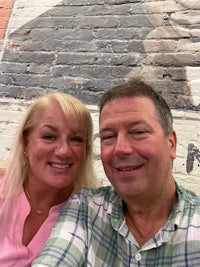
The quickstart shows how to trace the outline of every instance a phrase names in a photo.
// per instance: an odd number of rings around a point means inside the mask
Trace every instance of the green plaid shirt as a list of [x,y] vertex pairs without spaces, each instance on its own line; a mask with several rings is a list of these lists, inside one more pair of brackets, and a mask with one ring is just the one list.
[[45,246],[39,258],[35,260],[32,266],[37,267],[47,266],[52,267],[64,266],[71,267],[80,267],[84,266],[91,267],[145,267],[200,267],[200,197],[189,191],[177,185],[178,201],[174,206],[167,222],[154,237],[140,248],[126,225],[123,214],[123,207],[121,199],[111,187],[107,187],[96,189],[89,189],[83,188],[68,202],[62,210],[57,223],[53,229],[52,234]]

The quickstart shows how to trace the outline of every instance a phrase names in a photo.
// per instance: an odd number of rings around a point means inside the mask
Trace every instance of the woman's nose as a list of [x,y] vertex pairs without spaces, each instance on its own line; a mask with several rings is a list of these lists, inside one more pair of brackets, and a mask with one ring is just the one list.
[[56,149],[55,151],[56,155],[64,157],[70,156],[72,153],[71,147],[69,143],[69,141],[68,143],[65,139],[65,141],[62,141],[57,144]]

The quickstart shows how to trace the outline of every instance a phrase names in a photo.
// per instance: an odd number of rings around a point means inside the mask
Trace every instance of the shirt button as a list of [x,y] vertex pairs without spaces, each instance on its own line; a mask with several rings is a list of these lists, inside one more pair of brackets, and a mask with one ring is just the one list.
[[136,261],[140,261],[142,258],[141,254],[140,253],[136,253],[138,254],[135,254],[135,259]]

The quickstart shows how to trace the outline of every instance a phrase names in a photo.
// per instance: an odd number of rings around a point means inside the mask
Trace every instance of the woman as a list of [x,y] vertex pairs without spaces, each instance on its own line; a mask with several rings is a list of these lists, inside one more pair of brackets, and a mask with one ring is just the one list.
[[12,152],[5,175],[0,180],[1,198],[0,207],[0,219],[1,223],[0,238],[0,266],[18,266],[22,267],[29,266],[33,260],[39,253],[50,234],[51,230],[62,207],[69,197],[78,189],[83,186],[94,186],[97,184],[93,170],[92,127],[92,120],[89,112],[83,103],[71,96],[63,93],[51,93],[39,98],[29,109],[23,121],[16,137]]

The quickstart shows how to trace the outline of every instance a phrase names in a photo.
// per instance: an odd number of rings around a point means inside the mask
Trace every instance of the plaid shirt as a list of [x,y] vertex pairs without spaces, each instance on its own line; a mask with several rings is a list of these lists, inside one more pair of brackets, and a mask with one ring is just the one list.
[[135,239],[127,227],[125,221],[123,214],[123,207],[121,199],[111,187],[107,187],[96,189],[89,189],[83,188],[68,202],[62,210],[57,223],[53,230],[50,238],[44,248],[38,259],[35,260],[32,266],[37,267],[47,266],[58,267],[58,266],[77,267],[85,266],[90,267],[126,267],[130,266],[139,267],[200,267],[200,197],[189,191],[177,185],[178,201],[174,206],[167,222],[154,237],[141,247],[139,247]]

